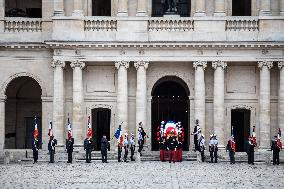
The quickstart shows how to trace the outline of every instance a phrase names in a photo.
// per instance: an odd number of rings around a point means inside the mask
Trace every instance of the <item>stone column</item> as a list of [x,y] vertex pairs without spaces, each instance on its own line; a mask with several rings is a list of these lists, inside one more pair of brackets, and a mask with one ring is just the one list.
[[82,0],[73,0],[73,11],[72,16],[83,16],[83,4]]
[[[146,122],[146,118],[147,102],[147,98],[146,75],[146,71],[148,67],[149,63],[150,62],[142,61],[137,61],[139,62],[135,62],[134,65],[137,71],[137,80],[136,99],[136,124],[137,126],[139,122],[142,122],[144,125],[145,127]],[[137,131],[138,127],[136,130]]]
[[267,61],[260,61],[262,62],[258,62],[258,66],[260,69],[260,77],[259,98],[259,116],[260,142],[260,148],[264,149],[268,149],[270,146],[270,138],[271,140],[270,133],[270,70],[273,66],[273,62]]
[[83,81],[82,75],[82,69],[84,69],[85,65],[85,63],[77,60],[73,61],[70,65],[73,70],[73,108],[72,125],[73,135],[75,140],[75,144],[80,145],[82,145],[84,137],[83,133],[84,129],[84,112],[83,108],[84,102]]
[[0,152],[4,150],[5,146],[5,104],[6,96],[0,96]]
[[226,16],[225,9],[225,0],[215,0],[215,9],[214,16]]
[[195,95],[194,100],[195,106],[194,104],[195,116],[195,121],[197,118],[200,122],[200,126],[203,134],[204,132],[204,135],[206,130],[205,123],[205,88],[204,71],[207,66],[207,62],[203,61],[196,61],[198,62],[194,62],[193,65],[195,69]]
[[137,16],[147,16],[147,3],[149,3],[145,0],[138,0],[137,11],[136,17]]
[[4,24],[5,10],[5,0],[0,0],[0,33],[3,32],[4,32]]
[[196,2],[195,0],[196,6],[196,8],[194,16],[206,16],[206,15],[205,0],[197,0]]
[[129,62],[127,61],[117,61],[116,63],[115,61],[115,66],[118,70],[118,75],[117,94],[117,122],[119,125],[122,121],[123,122],[122,127],[122,131],[123,133],[127,132],[128,122],[128,87],[127,74],[127,70],[129,67]]
[[273,14],[271,12],[271,0],[261,0],[260,3],[260,14],[258,15],[269,15]]
[[64,16],[65,12],[64,14],[64,0],[54,0],[54,16]]
[[118,0],[118,11],[117,16],[128,16],[128,0]]
[[64,137],[64,75],[63,70],[65,66],[65,62],[63,61],[57,60],[53,60],[51,65],[54,69],[54,82],[53,101],[53,131],[54,135],[58,142],[58,145],[62,145],[65,144]]
[[278,105],[278,124],[281,129],[282,133],[284,130],[284,61],[280,61],[282,62],[278,62],[278,67],[280,70],[279,88]]
[[217,61],[212,63],[212,67],[215,69],[214,76],[214,97],[213,101],[214,109],[214,132],[217,136],[219,141],[219,146],[222,148],[226,147],[225,146],[225,116],[224,97],[225,92],[224,87],[224,70],[227,66],[227,63],[221,61]]
[[284,16],[284,0],[280,0],[280,16]]

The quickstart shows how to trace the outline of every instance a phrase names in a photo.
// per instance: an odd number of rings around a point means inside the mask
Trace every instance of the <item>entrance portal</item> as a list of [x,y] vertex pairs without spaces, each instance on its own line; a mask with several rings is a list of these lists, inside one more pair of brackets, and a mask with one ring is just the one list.
[[185,82],[179,78],[174,76],[168,76],[159,80],[154,86],[152,92],[152,130],[151,128],[152,136],[152,150],[158,150],[159,146],[158,142],[156,138],[157,127],[160,126],[161,121],[170,121],[181,122],[182,126],[184,129],[184,137],[185,141],[183,145],[183,150],[189,150],[189,128],[188,124],[189,118],[189,99],[188,101],[189,92],[188,88]]
[[246,142],[250,133],[250,117],[251,111],[246,109],[235,109],[231,111],[231,124],[233,127],[233,132],[236,142],[236,151],[239,152],[244,152],[246,148]]
[[110,127],[111,111],[110,109],[102,108],[92,109],[92,127],[94,143],[94,150],[101,150],[101,144],[100,142],[103,135],[107,135],[106,136],[109,142],[110,138]]

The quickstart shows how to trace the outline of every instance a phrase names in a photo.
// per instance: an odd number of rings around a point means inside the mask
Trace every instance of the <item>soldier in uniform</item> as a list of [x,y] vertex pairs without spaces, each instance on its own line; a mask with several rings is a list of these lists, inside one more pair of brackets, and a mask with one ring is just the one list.
[[109,144],[108,139],[107,141],[106,135],[103,135],[103,136],[101,140],[101,151],[102,159],[102,163],[108,163],[107,158],[107,151]]
[[72,163],[72,155],[73,151],[74,147],[73,149],[74,142],[74,138],[70,135],[69,135],[67,140],[66,138],[66,148],[68,155],[68,159],[67,163]]
[[[122,142],[118,142],[118,162],[121,162],[122,146],[123,146]],[[123,138],[123,136],[119,137],[122,138]]]
[[142,122],[139,123],[138,132],[138,144],[139,146],[138,151],[140,154],[140,156],[142,156],[142,152],[145,140],[146,134],[143,128],[143,126]]
[[279,165],[279,155],[280,149],[281,151],[280,145],[276,144],[278,143],[278,139],[277,136],[274,136],[274,140],[272,142],[271,149],[273,152],[273,165]]
[[201,161],[204,162],[205,160],[204,152],[205,150],[205,139],[203,134],[201,134],[201,137],[199,141],[199,145],[198,143],[199,147],[198,148],[201,154]]
[[129,140],[130,146],[131,156],[130,157],[131,161],[135,161],[134,157],[135,147],[135,138],[133,133],[131,133],[130,142]]
[[39,144],[38,137],[39,136],[34,136],[34,138],[32,142],[33,157],[34,161],[33,163],[37,163],[38,159]]
[[49,155],[50,153],[50,159],[49,163],[54,163],[55,146],[57,145],[57,140],[53,137],[55,136],[51,135],[50,138],[48,145]]
[[235,145],[235,141],[233,136],[231,136],[231,138],[228,142],[227,146],[226,147],[226,151],[229,151],[230,163],[231,164],[235,164],[235,156],[234,158],[235,152],[235,148],[236,150]]
[[166,144],[165,136],[161,136],[163,137],[160,137],[159,145],[160,151],[160,161],[162,161],[162,162],[166,161],[166,147],[167,149]]
[[84,149],[86,152],[86,163],[91,163],[91,159],[92,145],[92,139],[91,137],[87,137],[84,141]]
[[210,158],[210,162],[213,163],[214,155],[214,147],[213,134],[210,135],[209,146]]
[[201,129],[199,125],[199,120],[197,119],[196,118],[195,125],[193,133],[190,134],[193,135],[194,135],[194,141],[195,147],[195,151],[199,151],[199,141],[201,137]]
[[127,161],[128,151],[129,146],[128,141],[128,135],[126,132],[125,135],[123,142],[124,154],[124,159],[123,157],[124,161],[125,162],[129,162]]
[[247,146],[248,161],[248,164],[250,164],[254,165],[254,148],[256,147],[254,141],[253,137],[249,136],[247,144],[248,148]]
[[213,162],[217,163],[218,157],[218,140],[216,135],[214,133],[213,138],[213,143],[214,149],[213,147],[214,151],[214,159],[215,161]]
[[176,160],[175,154],[177,147],[177,140],[175,135],[174,134],[174,130],[172,130],[167,140],[169,152],[169,162],[170,164],[172,160],[174,164],[175,162],[175,158]]

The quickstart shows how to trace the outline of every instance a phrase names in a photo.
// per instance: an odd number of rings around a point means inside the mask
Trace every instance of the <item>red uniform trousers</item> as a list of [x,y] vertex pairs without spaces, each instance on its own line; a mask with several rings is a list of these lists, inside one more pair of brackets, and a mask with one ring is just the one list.
[[166,150],[160,150],[160,161],[165,161],[166,159]]
[[174,164],[176,160],[176,150],[170,150],[169,153],[169,162],[173,161]]

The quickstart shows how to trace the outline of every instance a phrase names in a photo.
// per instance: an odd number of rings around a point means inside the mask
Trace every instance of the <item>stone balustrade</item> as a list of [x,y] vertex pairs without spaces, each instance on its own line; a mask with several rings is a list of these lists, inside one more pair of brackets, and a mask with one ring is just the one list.
[[41,18],[31,18],[13,17],[6,17],[4,21],[4,28],[5,32],[41,32],[42,30],[42,22]]
[[193,31],[194,29],[194,21],[191,19],[193,18],[184,18],[174,19],[156,18],[150,18],[150,19],[148,22],[148,31]]
[[258,17],[228,17],[226,23],[226,31],[258,31],[259,29],[259,24]]
[[117,29],[117,20],[113,18],[105,17],[106,18],[89,17],[85,17],[84,24],[84,30],[87,31],[116,31]]

